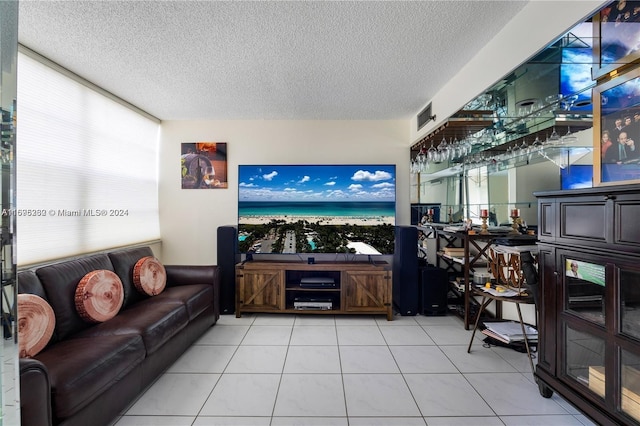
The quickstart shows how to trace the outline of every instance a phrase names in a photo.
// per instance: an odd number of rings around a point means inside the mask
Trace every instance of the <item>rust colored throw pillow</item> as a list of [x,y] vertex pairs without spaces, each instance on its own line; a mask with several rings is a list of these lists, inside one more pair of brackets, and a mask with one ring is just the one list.
[[93,323],[98,323],[106,321],[114,317],[118,313],[122,306],[124,299],[124,291],[122,283],[120,279],[114,272],[107,270],[96,270],[88,273],[81,279],[76,288],[75,295],[75,303],[76,309],[81,318],[85,321]]
[[18,332],[19,354],[20,358],[29,358],[34,356],[44,349],[50,340],[53,334],[55,325],[55,315],[53,310],[46,300],[34,294],[17,294],[18,314]]
[[154,296],[160,294],[164,289],[166,285],[166,272],[164,267],[159,260],[152,256],[147,256],[138,260],[134,266],[133,277],[133,281],[135,286],[138,291],[149,296]]

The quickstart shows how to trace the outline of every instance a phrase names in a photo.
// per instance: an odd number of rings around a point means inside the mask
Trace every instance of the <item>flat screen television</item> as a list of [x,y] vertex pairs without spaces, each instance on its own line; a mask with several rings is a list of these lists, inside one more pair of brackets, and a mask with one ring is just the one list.
[[306,164],[302,165],[239,165],[238,210],[238,246],[241,253],[311,254],[318,253],[347,253],[368,255],[393,254],[396,210],[396,178],[395,165],[381,164],[357,164],[353,165],[337,164],[325,165]]
[[572,165],[561,170],[561,190],[573,189],[590,188],[593,186],[593,165]]

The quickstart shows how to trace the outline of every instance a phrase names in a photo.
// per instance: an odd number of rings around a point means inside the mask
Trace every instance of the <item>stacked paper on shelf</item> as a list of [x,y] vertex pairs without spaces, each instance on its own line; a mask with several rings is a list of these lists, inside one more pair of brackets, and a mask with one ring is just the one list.
[[[522,341],[524,341],[524,336],[522,333],[522,327],[520,323],[507,321],[505,322],[485,322],[484,325],[487,328],[481,332],[484,334],[493,337],[507,343]],[[537,341],[538,333],[536,329],[526,324],[524,326],[527,339],[530,341]]]
[[445,231],[452,232],[456,232],[463,231],[465,230],[464,226],[446,226],[442,229]]
[[465,289],[464,280],[460,281],[457,279],[452,281],[451,280],[451,284],[459,291],[463,291],[464,293]]
[[521,292],[510,288],[504,287],[503,287],[502,291],[498,291],[497,289],[493,288],[488,288],[484,286],[477,286],[477,288],[481,290],[494,296],[509,297],[521,296]]
[[450,247],[445,247],[443,252],[447,255],[455,257],[460,257],[464,256],[464,248]]

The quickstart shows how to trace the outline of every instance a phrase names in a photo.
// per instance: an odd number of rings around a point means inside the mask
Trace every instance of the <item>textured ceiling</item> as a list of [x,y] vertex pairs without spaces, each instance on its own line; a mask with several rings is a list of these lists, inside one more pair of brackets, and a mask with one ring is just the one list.
[[232,119],[408,119],[416,114],[458,70],[484,46],[525,5],[526,1],[351,1],[293,2],[271,1],[45,1],[19,0],[19,42],[29,48],[163,120]]

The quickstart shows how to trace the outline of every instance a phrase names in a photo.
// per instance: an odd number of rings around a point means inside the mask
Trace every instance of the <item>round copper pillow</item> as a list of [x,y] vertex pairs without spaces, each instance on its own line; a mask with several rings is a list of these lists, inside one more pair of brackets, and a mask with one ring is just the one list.
[[55,325],[55,315],[53,310],[49,304],[42,298],[36,295],[30,294],[17,294],[18,334],[19,356],[23,358],[28,358],[34,356],[44,349],[52,337]]
[[114,317],[119,311],[122,306],[124,299],[124,291],[122,283],[120,279],[114,272],[107,270],[96,270],[86,274],[77,285],[75,293],[75,303],[76,309],[81,318],[88,322],[97,323],[106,321]]
[[138,291],[147,295],[152,296],[160,294],[164,289],[166,285],[166,272],[164,267],[159,260],[152,256],[147,256],[138,260],[134,266],[133,277],[134,285]]

